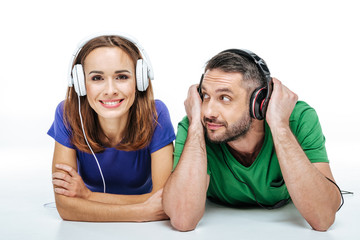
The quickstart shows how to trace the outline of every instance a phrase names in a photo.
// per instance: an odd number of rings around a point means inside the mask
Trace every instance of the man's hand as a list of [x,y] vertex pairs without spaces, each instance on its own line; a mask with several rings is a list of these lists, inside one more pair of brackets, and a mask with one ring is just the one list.
[[54,172],[52,176],[53,179],[52,182],[54,186],[54,191],[59,194],[70,197],[75,197],[87,199],[91,196],[91,192],[85,185],[80,175],[71,167],[67,165],[63,164],[56,164],[55,166],[59,171]]
[[201,123],[201,108],[202,102],[199,94],[197,88],[198,88],[198,84],[194,84],[196,85],[193,85],[189,88],[188,93],[187,99],[184,102],[185,108],[189,121],[190,125],[192,121],[200,121]]
[[289,126],[289,119],[292,112],[298,99],[298,96],[290,90],[277,79],[273,77],[273,91],[269,103],[266,114],[266,119],[271,129],[275,129],[280,127]]

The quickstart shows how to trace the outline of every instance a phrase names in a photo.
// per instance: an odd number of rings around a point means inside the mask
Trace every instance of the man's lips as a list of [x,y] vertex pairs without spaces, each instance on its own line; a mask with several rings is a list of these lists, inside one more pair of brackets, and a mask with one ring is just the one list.
[[216,130],[224,126],[223,124],[216,123],[206,122],[206,128],[210,130]]

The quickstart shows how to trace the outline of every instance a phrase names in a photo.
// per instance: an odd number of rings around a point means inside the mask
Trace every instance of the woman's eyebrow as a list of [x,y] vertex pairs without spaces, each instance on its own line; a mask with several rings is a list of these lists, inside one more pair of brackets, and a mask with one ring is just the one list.
[[125,73],[123,72],[132,73],[128,70],[118,70],[114,72],[117,73]]
[[[92,74],[104,74],[104,72],[103,71],[93,70],[94,71],[90,71],[89,74],[89,75]],[[132,73],[128,70],[119,70],[115,71],[116,74],[121,73],[127,72],[128,73]]]
[[102,74],[105,72],[95,70],[88,73],[90,74],[88,75],[93,74]]

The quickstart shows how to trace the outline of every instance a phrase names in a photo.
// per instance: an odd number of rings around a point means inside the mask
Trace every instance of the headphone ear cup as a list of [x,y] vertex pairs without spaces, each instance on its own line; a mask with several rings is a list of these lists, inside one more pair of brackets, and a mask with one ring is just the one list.
[[149,83],[148,76],[148,67],[146,63],[143,59],[139,59],[137,60],[136,69],[136,75],[137,89],[140,91],[146,91],[147,88]]
[[140,59],[138,61],[137,59],[136,70],[136,82],[137,88],[139,91],[143,91],[143,61],[144,60]]
[[250,115],[251,117],[259,120],[263,120],[265,115],[265,111],[263,111],[263,109],[266,110],[266,108],[264,105],[265,99],[267,95],[267,87],[263,87],[256,89],[253,93],[250,100]]
[[86,94],[86,90],[84,73],[83,68],[81,64],[76,64],[73,69],[72,71],[73,85],[74,83],[75,92],[80,96],[85,96]]

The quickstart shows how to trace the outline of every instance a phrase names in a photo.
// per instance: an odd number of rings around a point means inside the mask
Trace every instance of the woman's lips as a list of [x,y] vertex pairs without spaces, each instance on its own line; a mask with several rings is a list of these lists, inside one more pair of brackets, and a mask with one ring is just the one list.
[[121,105],[121,104],[123,100],[124,99],[114,99],[112,100],[101,100],[99,101],[102,105],[103,106],[106,108],[115,108]]

